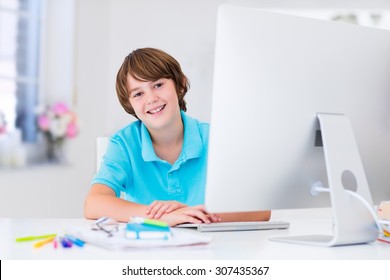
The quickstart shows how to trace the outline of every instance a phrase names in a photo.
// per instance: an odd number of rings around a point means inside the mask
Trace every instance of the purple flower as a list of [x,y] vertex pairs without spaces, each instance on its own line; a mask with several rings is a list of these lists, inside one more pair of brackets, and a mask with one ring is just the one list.
[[79,132],[79,128],[77,120],[77,115],[69,109],[69,107],[65,103],[59,102],[51,106],[52,107],[47,107],[47,110],[39,115],[37,121],[38,126],[40,130],[46,133],[53,139],[59,139],[72,138],[76,137]]
[[56,116],[57,115],[60,116],[67,113],[68,111],[69,113],[69,109],[68,107],[65,103],[59,102],[54,105],[53,104],[52,110]]
[[50,125],[50,121],[48,117],[45,115],[40,115],[38,118],[38,124],[39,128],[43,131],[45,131],[49,130]]
[[66,133],[68,138],[72,138],[76,136],[78,131],[77,126],[75,123],[72,122],[68,124]]

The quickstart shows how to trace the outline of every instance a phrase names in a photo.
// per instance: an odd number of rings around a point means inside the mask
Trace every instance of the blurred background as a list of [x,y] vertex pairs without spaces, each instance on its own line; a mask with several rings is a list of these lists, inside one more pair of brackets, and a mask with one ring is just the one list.
[[290,0],[238,0],[234,1],[210,0],[0,0],[0,217],[33,217],[42,218],[51,217],[78,218],[83,216],[83,202],[96,168],[96,137],[108,136],[134,120],[120,106],[115,93],[115,75],[125,56],[133,50],[142,47],[153,47],[162,49],[176,58],[191,81],[191,87],[186,98],[190,115],[203,121],[210,121],[215,29],[217,9],[221,3],[232,3],[263,8],[269,10],[328,20],[342,21],[390,30],[390,1],[385,0],[361,1],[341,0],[337,1],[315,0],[298,1]]

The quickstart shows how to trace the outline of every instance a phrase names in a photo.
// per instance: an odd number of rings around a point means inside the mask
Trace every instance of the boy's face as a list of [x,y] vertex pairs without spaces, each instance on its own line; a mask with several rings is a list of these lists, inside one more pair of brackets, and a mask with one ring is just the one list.
[[174,125],[179,119],[181,122],[180,110],[175,85],[173,80],[163,78],[156,81],[142,81],[135,79],[132,75],[127,75],[127,88],[129,95],[129,101],[137,116],[146,126],[150,130],[157,130],[162,129],[170,125]]

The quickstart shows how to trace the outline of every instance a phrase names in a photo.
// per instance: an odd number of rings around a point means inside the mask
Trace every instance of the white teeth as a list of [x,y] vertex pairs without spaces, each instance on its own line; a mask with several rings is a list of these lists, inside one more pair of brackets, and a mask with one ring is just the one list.
[[150,110],[149,113],[154,114],[159,112],[163,109],[165,105],[163,106],[162,106],[154,110]]

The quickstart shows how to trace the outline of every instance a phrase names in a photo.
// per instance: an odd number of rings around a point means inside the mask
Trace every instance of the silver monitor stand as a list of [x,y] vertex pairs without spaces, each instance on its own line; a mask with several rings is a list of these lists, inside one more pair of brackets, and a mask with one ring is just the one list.
[[345,190],[349,188],[345,184],[345,176],[352,177],[356,184],[356,193],[364,199],[371,205],[373,204],[367,180],[351,125],[347,116],[339,114],[333,114],[319,113],[317,115],[320,125],[322,137],[331,202],[334,226],[334,235],[314,235],[271,238],[270,240],[275,241],[313,245],[330,246],[347,245],[365,243],[375,241],[378,236],[378,228],[372,214],[364,203]]

